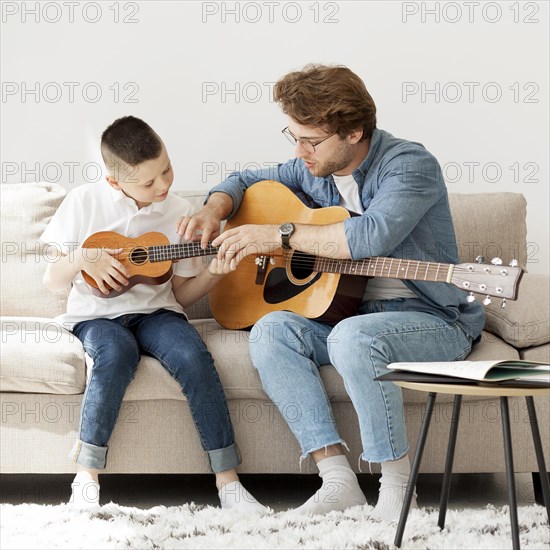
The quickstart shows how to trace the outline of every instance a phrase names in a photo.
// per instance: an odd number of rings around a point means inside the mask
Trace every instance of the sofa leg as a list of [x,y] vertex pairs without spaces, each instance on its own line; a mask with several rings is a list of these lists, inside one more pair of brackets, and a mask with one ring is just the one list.
[[[538,504],[543,506],[545,505],[543,495],[541,481],[540,472],[532,472],[532,479],[533,483],[535,500]],[[550,479],[550,473],[547,473],[547,474]]]

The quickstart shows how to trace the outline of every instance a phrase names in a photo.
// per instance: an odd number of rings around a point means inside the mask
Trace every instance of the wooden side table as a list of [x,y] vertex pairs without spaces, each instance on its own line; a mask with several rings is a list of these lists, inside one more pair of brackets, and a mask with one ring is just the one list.
[[527,388],[481,385],[437,384],[395,381],[394,383],[404,388],[420,391],[428,392],[425,415],[422,424],[418,444],[414,456],[407,488],[394,542],[395,546],[400,547],[417,479],[437,393],[455,394],[445,469],[440,499],[438,525],[443,530],[445,522],[460,412],[463,395],[491,396],[500,398],[506,469],[513,550],[520,549],[512,446],[508,402],[508,396],[524,396],[526,400],[541,483],[544,502],[550,524],[550,490],[533,398],[535,396],[550,396],[550,388]]

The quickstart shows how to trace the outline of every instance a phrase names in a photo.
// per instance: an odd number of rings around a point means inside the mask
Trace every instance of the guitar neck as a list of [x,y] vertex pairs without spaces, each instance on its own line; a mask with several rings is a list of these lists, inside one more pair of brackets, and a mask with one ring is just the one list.
[[201,248],[200,243],[185,243],[169,245],[165,245],[151,246],[147,248],[148,252],[148,258],[150,262],[157,262],[171,260],[177,260],[194,257],[214,255],[218,253],[218,248],[212,246],[210,241],[205,249]]
[[387,257],[373,257],[360,260],[333,259],[318,257],[315,261],[315,271],[385,278],[439,282],[450,282],[453,272],[453,264],[391,258]]

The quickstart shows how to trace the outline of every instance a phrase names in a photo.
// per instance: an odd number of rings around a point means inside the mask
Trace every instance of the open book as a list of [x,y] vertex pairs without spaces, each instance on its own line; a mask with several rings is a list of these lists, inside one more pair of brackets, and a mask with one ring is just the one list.
[[493,360],[491,361],[423,362],[398,362],[387,365],[391,372],[376,378],[380,380],[392,380],[424,382],[461,383],[495,383],[501,385],[543,387],[550,387],[550,365],[540,362],[516,360]]

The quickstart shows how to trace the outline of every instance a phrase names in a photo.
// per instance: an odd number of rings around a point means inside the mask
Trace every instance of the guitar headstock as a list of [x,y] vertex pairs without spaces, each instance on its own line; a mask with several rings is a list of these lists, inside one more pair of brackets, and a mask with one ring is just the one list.
[[[487,264],[475,262],[458,264],[454,266],[450,282],[457,287],[468,292],[469,292],[468,301],[473,302],[475,298],[474,294],[481,294],[486,296],[482,304],[487,305],[491,303],[490,296],[503,298],[502,307],[506,306],[506,299],[517,300],[517,287],[524,271],[519,268],[517,260],[512,260],[508,266],[503,266],[501,258],[492,258],[491,264]],[[483,262],[483,257],[479,257],[475,259]]]

